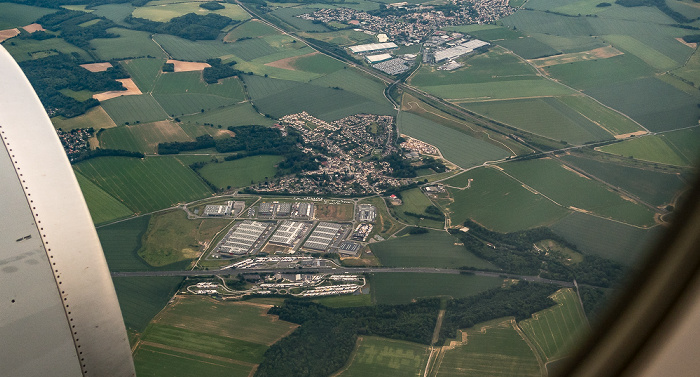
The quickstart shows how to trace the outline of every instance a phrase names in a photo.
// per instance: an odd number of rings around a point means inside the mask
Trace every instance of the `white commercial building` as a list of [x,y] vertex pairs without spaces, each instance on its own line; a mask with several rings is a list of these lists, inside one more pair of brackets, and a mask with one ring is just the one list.
[[368,63],[373,64],[392,59],[392,55],[390,54],[385,54],[372,55],[368,56],[365,57]]
[[470,41],[463,43],[457,46],[438,51],[433,54],[435,62],[439,62],[448,59],[453,59],[458,57],[472,52],[476,49],[490,44],[490,43],[475,39]]
[[378,43],[359,45],[348,47],[352,52],[356,54],[361,53],[366,53],[376,51],[386,50],[391,49],[398,48],[398,45],[392,42],[388,42],[384,43]]

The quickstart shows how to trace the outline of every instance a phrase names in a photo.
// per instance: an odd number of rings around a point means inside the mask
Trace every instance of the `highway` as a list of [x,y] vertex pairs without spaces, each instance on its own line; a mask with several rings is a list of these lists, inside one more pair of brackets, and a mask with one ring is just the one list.
[[200,276],[250,274],[269,273],[304,273],[327,274],[346,274],[385,273],[420,273],[453,274],[468,273],[478,276],[512,278],[525,281],[558,285],[564,287],[574,287],[573,282],[560,281],[547,279],[536,276],[517,275],[504,273],[473,270],[445,269],[420,267],[408,268],[384,267],[371,267],[349,268],[339,267],[337,268],[323,268],[255,269],[237,269],[233,268],[212,270],[165,271],[144,271],[122,272],[112,272],[111,277],[145,277],[170,276],[193,277]]

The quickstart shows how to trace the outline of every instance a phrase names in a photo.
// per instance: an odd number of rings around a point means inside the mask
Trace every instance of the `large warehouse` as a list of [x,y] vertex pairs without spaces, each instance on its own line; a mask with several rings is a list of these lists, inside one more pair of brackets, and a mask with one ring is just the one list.
[[434,59],[436,63],[448,59],[453,59],[460,56],[473,52],[477,48],[489,45],[490,43],[476,39],[474,39],[454,47],[448,48],[434,53]]
[[325,222],[320,222],[305,242],[303,246],[309,249],[325,251],[329,248],[334,239],[342,233],[343,228],[342,224],[329,223]]
[[388,42],[386,43],[376,43],[359,45],[348,47],[352,52],[356,54],[368,53],[378,51],[393,49],[399,46],[392,42]]
[[218,252],[222,254],[237,255],[242,255],[250,252],[269,228],[274,224],[247,220],[241,223],[235,228],[229,231],[217,248]]
[[277,229],[269,241],[271,243],[287,246],[291,247],[300,239],[304,232],[307,227],[306,223],[285,220],[281,222]]

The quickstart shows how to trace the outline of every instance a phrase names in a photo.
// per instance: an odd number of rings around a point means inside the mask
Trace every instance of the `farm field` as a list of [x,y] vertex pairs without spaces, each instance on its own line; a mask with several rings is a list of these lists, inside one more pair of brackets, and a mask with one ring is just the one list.
[[283,157],[274,155],[258,155],[231,161],[225,161],[218,163],[209,163],[199,170],[199,174],[216,186],[223,189],[230,187],[245,187],[255,183],[263,182],[269,177],[274,177],[277,170],[275,165],[283,160]]
[[296,69],[309,72],[323,74],[329,74],[344,68],[345,64],[322,54],[316,53],[312,55],[302,56],[292,61],[292,66]]
[[241,83],[237,78],[228,78],[220,80],[218,84],[207,84],[203,81],[201,72],[197,71],[189,72],[168,73],[160,75],[153,89],[154,93],[163,94],[195,94],[193,93],[214,95],[232,99],[238,101],[243,101],[245,97]]
[[135,122],[146,123],[167,119],[168,115],[157,101],[149,94],[136,95],[123,96],[115,98],[102,102],[102,106],[104,109],[117,125],[123,125],[129,123],[137,123]]
[[506,124],[555,140],[564,140],[572,144],[581,144],[588,141],[595,141],[613,138],[611,134],[571,108],[557,98],[541,98],[465,103],[461,106],[472,111]]
[[385,88],[384,84],[353,69],[348,68],[336,71],[310,81],[309,84],[325,87],[339,87],[345,90],[365,97],[379,104],[383,104],[388,103],[382,92]]
[[132,210],[139,213],[144,213],[170,207],[177,203],[206,197],[210,194],[210,190],[197,176],[194,172],[174,158],[170,157],[155,157],[143,159],[120,157],[101,157],[82,162],[74,165],[75,169]]
[[687,159],[668,144],[659,136],[644,136],[598,148],[602,152],[648,161],[672,165],[683,166],[691,166],[692,162]]
[[237,26],[226,35],[223,40],[226,42],[234,42],[242,38],[255,38],[264,36],[269,35],[274,35],[279,33],[276,30],[259,21],[255,20],[250,20]]
[[13,57],[18,62],[45,57],[47,56],[56,55],[56,51],[67,54],[76,53],[86,62],[91,62],[93,59],[86,51],[67,42],[61,38],[54,38],[43,40],[24,39],[14,38],[2,45]]
[[571,108],[614,135],[626,134],[643,130],[641,126],[625,116],[601,104],[590,97],[578,95],[568,96],[558,97],[558,100],[562,102]]
[[195,42],[172,35],[162,34],[156,34],[152,37],[161,47],[171,55],[173,59],[188,61],[198,61],[202,62],[210,58],[216,58],[233,57],[233,52],[231,48],[232,44],[225,44],[220,41],[214,41],[204,40]]
[[136,7],[128,3],[124,4],[108,4],[91,7],[94,9],[92,13],[98,16],[104,17],[113,21],[118,24],[123,26],[127,26],[124,20],[127,16],[131,15],[133,11]]
[[512,29],[490,24],[471,24],[473,25],[450,26],[445,28],[445,30],[455,31],[462,33],[466,33],[480,39],[488,41],[492,41],[508,39],[516,39],[522,36],[522,34]]
[[635,55],[654,68],[661,71],[665,71],[679,66],[679,63],[665,55],[657,51],[636,39],[631,36],[625,35],[604,35],[604,40],[618,48],[625,50]]
[[657,227],[649,229],[643,229],[583,213],[575,212],[550,226],[553,231],[575,245],[579,251],[597,255],[627,265],[634,263],[642,257],[652,242],[661,232],[661,228]]
[[524,38],[510,39],[495,42],[495,43],[512,51],[523,58],[528,59],[535,59],[555,55],[561,52],[542,42],[535,38],[529,36]]
[[532,37],[550,46],[556,50],[558,50],[565,54],[574,53],[578,53],[592,50],[607,46],[603,42],[596,38],[588,35],[578,36],[572,36],[562,37],[564,36],[536,33],[530,33]]
[[562,85],[543,78],[538,79],[530,79],[494,82],[466,84],[454,84],[435,86],[425,86],[421,88],[430,93],[457,103],[481,100],[510,99],[526,97],[547,96],[556,96],[573,94],[572,90]]
[[136,58],[150,56],[158,58],[165,58],[165,55],[158,45],[151,40],[147,32],[133,30],[120,28],[107,29],[111,33],[118,34],[120,38],[102,38],[94,39],[90,42],[91,46],[95,48],[95,52],[98,57],[103,60]]
[[501,165],[506,172],[521,181],[565,207],[573,207],[638,226],[654,226],[654,212],[638,203],[628,200],[613,192],[603,185],[564,168],[559,161],[548,159],[538,159],[540,160],[519,161]]
[[333,308],[341,308],[350,307],[367,306],[372,305],[371,294],[354,294],[352,295],[347,295],[333,296],[325,297],[313,300],[314,302]]
[[426,267],[445,268],[470,267],[486,269],[496,269],[490,262],[480,259],[471,253],[454,237],[443,231],[430,231],[429,233],[417,235],[408,235],[381,242],[370,244],[370,248],[384,266],[403,267]]
[[55,12],[55,10],[51,9],[25,5],[22,4],[0,3],[0,30],[25,26],[32,23],[42,16]]
[[142,246],[142,237],[147,230],[150,216],[142,216],[101,227],[97,229],[98,236],[100,240],[110,271],[140,271],[153,269],[150,265],[146,264],[144,260],[139,257],[137,252]]
[[357,346],[349,365],[338,375],[343,377],[400,376],[418,376],[424,370],[428,355],[428,347],[420,344],[371,336],[363,336],[358,338]]
[[646,64],[641,59],[629,54],[625,54],[605,59],[591,60],[551,66],[544,68],[551,76],[566,84],[578,89],[586,90],[625,81],[637,79],[643,77],[647,77],[653,74],[653,69]]
[[[330,32],[298,33],[305,38],[311,38],[334,44],[341,46],[346,46],[367,43],[372,43],[375,39],[374,37],[360,31],[348,30],[339,30]],[[369,3],[373,5],[377,3]],[[351,4],[345,4],[349,6]]]
[[194,375],[202,374],[212,377],[245,377],[249,376],[251,368],[250,367],[219,360],[214,360],[210,357],[202,357],[145,345],[140,345],[134,352],[133,357],[136,370],[139,376],[161,376],[165,375],[173,377],[188,377]]
[[[505,233],[551,224],[567,215],[569,211],[556,205],[547,199],[524,188],[521,184],[495,169],[485,168],[478,168],[462,174],[444,182],[448,185],[454,184],[460,187],[466,187],[465,180],[469,178],[473,180],[469,189],[450,188],[449,191],[455,201],[448,206],[453,226],[460,224],[469,218],[492,230]],[[516,214],[527,214],[527,216],[520,216]]]
[[239,21],[247,20],[250,17],[239,5],[222,3],[225,9],[210,11],[203,8],[199,7],[200,2],[195,1],[191,2],[180,2],[169,4],[162,4],[142,6],[136,8],[133,12],[133,17],[143,18],[158,22],[166,22],[175,17],[182,16],[189,13],[194,13],[200,15],[204,15],[213,13],[228,17],[234,20]]
[[305,32],[325,32],[330,30],[323,25],[321,24],[316,24],[311,21],[295,17],[300,14],[313,12],[316,10],[312,8],[279,8],[270,13],[272,15],[285,23]]
[[504,320],[498,323],[479,324],[472,328],[460,331],[466,332],[466,344],[459,344],[452,348],[445,349],[433,370],[437,370],[433,376],[440,377],[465,376],[465,371],[469,371],[469,375],[489,377],[504,377],[508,376],[537,377],[541,376],[541,370],[535,355],[527,343],[514,328],[512,320]]
[[237,101],[233,99],[214,95],[190,93],[174,94],[162,94],[154,93],[153,97],[167,114],[177,116],[199,113],[213,109],[226,107],[235,104]]
[[648,170],[622,166],[593,159],[573,156],[563,156],[562,159],[574,165],[590,174],[607,182],[623,189],[637,196],[641,199],[655,206],[661,206],[672,203],[674,198],[678,191],[684,187],[684,183],[679,174],[669,174],[656,171],[650,169]]
[[421,140],[437,147],[445,158],[451,162],[463,168],[467,168],[489,161],[499,160],[511,155],[505,150],[456,130],[442,125],[435,122],[411,113],[405,112],[401,112],[397,120],[399,132]]
[[82,192],[89,209],[94,224],[100,224],[127,217],[133,214],[126,206],[114,198],[83,176],[76,172],[76,176]]
[[589,330],[587,321],[580,304],[577,295],[573,289],[567,288],[556,292],[552,297],[557,302],[557,306],[535,313],[532,318],[521,321],[519,325],[530,340],[534,343],[545,360],[552,361],[562,357],[573,345],[575,341]]
[[143,58],[138,59],[133,59],[120,62],[128,72],[142,93],[147,93],[153,90],[153,87],[157,79],[161,72],[165,59]]
[[189,261],[198,257],[203,248],[211,242],[215,234],[232,221],[224,219],[202,219],[190,220],[184,211],[176,210],[158,213],[151,215],[148,228],[143,238],[143,244],[138,253],[145,262],[154,267],[161,267],[180,262]]
[[274,124],[274,120],[264,117],[254,110],[250,103],[242,103],[237,105],[211,110],[203,113],[184,116],[181,118],[184,124],[197,125],[207,124],[220,125],[224,128],[232,126],[253,125],[270,126]]
[[403,204],[399,206],[394,206],[389,209],[393,209],[393,213],[404,222],[410,224],[423,226],[440,229],[444,228],[444,221],[439,221],[427,218],[420,218],[406,214],[407,212],[426,216],[427,217],[442,217],[441,215],[429,214],[425,212],[426,208],[433,205],[433,204],[427,196],[422,192],[420,188],[416,188],[401,192]]
[[404,273],[376,273],[369,276],[372,289],[372,299],[375,304],[403,304],[422,297],[441,296],[448,296],[456,298],[467,297],[502,285],[502,278],[470,275],[463,275]]
[[698,98],[690,95],[654,77],[624,82],[588,90],[585,92],[600,101],[628,115],[651,131],[666,131],[696,125],[700,116],[700,109],[697,105]]
[[665,133],[661,136],[680,156],[693,163],[697,162],[700,156],[700,152],[697,147],[700,143],[700,128],[697,127],[689,129],[681,130]]
[[55,128],[60,128],[65,131],[80,128],[88,128],[93,127],[96,131],[102,128],[108,128],[117,127],[114,122],[104,110],[101,106],[96,106],[89,110],[85,114],[72,118],[66,118],[59,116],[51,118],[51,120]]
[[170,121],[162,121],[153,123],[122,126],[106,130],[99,134],[100,145],[104,148],[121,149],[139,151],[148,154],[152,154],[156,153],[158,143],[164,142],[183,141],[192,141],[195,139],[184,131],[179,123],[175,123]]
[[316,203],[314,210],[314,218],[320,220],[343,221],[352,221],[354,214],[354,206],[351,204],[326,204]]
[[115,277],[113,280],[125,324],[128,330],[140,333],[144,331],[149,323],[157,313],[162,310],[177,290],[183,280],[181,277]]

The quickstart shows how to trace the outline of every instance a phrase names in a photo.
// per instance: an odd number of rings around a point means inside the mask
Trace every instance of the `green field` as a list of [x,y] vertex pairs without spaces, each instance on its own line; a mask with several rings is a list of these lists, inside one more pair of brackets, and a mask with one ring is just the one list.
[[574,165],[592,175],[627,191],[645,201],[655,206],[661,206],[672,203],[674,198],[679,190],[685,186],[679,174],[669,174],[651,170],[620,166],[612,163],[586,158],[571,156],[563,156],[562,159]]
[[464,245],[459,245],[458,239],[443,231],[430,231],[429,233],[417,235],[408,235],[381,242],[369,244],[371,249],[384,266],[401,267],[428,267],[445,268],[470,267],[486,269],[493,269],[497,268],[490,263],[477,257],[465,249]]
[[553,231],[575,245],[579,251],[596,255],[628,265],[636,263],[644,254],[659,234],[661,229],[657,227],[650,229],[643,229],[582,213],[575,212],[550,226]]
[[544,69],[553,77],[575,88],[584,90],[608,85],[620,82],[649,76],[653,74],[653,69],[646,64],[641,59],[629,54],[624,54],[605,59],[589,60],[551,66]]
[[57,52],[68,54],[77,53],[83,61],[90,62],[94,59],[84,50],[73,45],[60,38],[54,38],[43,40],[23,39],[13,38],[1,44],[13,57],[18,62],[45,57],[58,54]]
[[519,325],[530,340],[534,343],[545,360],[550,361],[560,358],[565,355],[580,337],[588,331],[588,324],[577,295],[573,289],[567,288],[556,292],[552,298],[557,302],[557,306],[535,313],[532,318],[521,321]]
[[250,375],[251,367],[230,362],[212,359],[211,357],[201,357],[187,353],[179,352],[161,348],[144,345],[140,345],[134,352],[133,357],[136,370],[139,376],[149,376],[156,377],[160,376],[181,377],[186,377],[203,374],[209,377],[246,377]]
[[588,141],[595,141],[613,138],[611,134],[571,108],[557,98],[551,97],[500,101],[491,101],[462,104],[462,106],[472,111],[498,121],[557,141],[563,140],[573,144],[581,144]]
[[283,160],[283,157],[274,155],[258,155],[231,161],[226,161],[218,163],[210,163],[198,171],[203,177],[218,187],[224,189],[231,187],[239,188],[248,186],[254,183],[264,182],[270,177],[274,177],[277,170],[275,165]]
[[157,43],[171,55],[173,59],[188,61],[204,61],[211,58],[219,58],[232,57],[233,53],[231,48],[232,44],[226,44],[220,41],[211,41],[207,40],[197,41],[192,41],[174,36],[165,34],[155,34],[153,38]]
[[133,214],[126,206],[108,194],[89,180],[76,171],[76,176],[82,192],[91,214],[94,224],[100,224],[127,217]]
[[42,16],[55,12],[57,10],[19,4],[7,3],[0,3],[0,30],[21,27],[32,23]]
[[677,67],[679,63],[639,41],[631,36],[625,35],[604,35],[604,40],[617,48],[633,54],[641,59],[646,63],[658,70],[665,71]]
[[697,127],[688,129],[665,133],[661,137],[680,155],[687,160],[693,163],[697,162],[700,156],[700,152],[697,147],[700,143],[700,128]]
[[463,275],[404,273],[376,273],[369,276],[373,301],[378,304],[401,304],[408,303],[415,299],[436,296],[448,296],[456,298],[467,297],[502,285],[502,279],[498,277],[489,277],[469,275]]
[[196,125],[211,124],[218,126],[219,125],[225,128],[230,126],[255,125],[270,126],[274,124],[273,120],[262,116],[254,110],[250,103],[243,103],[237,105],[211,110],[200,114],[185,116],[181,118],[184,123]]
[[455,102],[464,102],[480,100],[507,99],[542,96],[556,96],[572,94],[572,90],[558,83],[542,78],[538,79],[530,79],[494,82],[488,83],[460,84],[455,84],[435,86],[426,86],[421,88],[430,93]]
[[561,52],[542,42],[535,38],[529,37],[524,38],[508,39],[495,42],[501,46],[504,47],[525,59],[535,59],[555,55]]
[[557,50],[562,51],[562,53],[573,53],[587,51],[606,46],[606,44],[599,39],[592,36],[572,36],[564,37],[555,35],[532,33],[531,36],[535,38]]
[[598,214],[602,216],[625,222],[632,225],[643,226],[649,226],[654,225],[654,212],[642,205],[630,200],[623,198],[600,183],[581,176],[572,171],[565,169],[559,161],[548,159],[520,161],[502,164],[506,172],[521,181],[565,207],[573,207]]
[[100,227],[97,231],[110,271],[140,271],[153,269],[138,256],[138,251],[142,245],[142,238],[147,229],[150,218],[150,216],[143,216]]
[[171,94],[162,94],[154,93],[153,97],[167,114],[174,116],[180,116],[188,114],[193,114],[200,113],[214,109],[221,108],[235,104],[237,101],[233,99],[214,95],[193,93]]
[[255,20],[251,20],[241,24],[229,32],[224,38],[224,42],[234,42],[242,38],[255,38],[263,36],[270,35],[279,34],[276,30],[259,21]]
[[399,113],[397,122],[400,133],[405,134],[436,146],[447,160],[463,168],[467,168],[480,164],[484,162],[502,159],[511,155],[506,150],[499,148],[494,145],[470,136],[466,134],[411,113],[405,112]]
[[384,84],[376,80],[353,69],[342,69],[313,80],[308,83],[324,87],[339,87],[345,90],[365,97],[377,103],[382,104],[387,101],[383,94],[385,88]]
[[393,213],[404,222],[410,224],[423,226],[440,229],[444,228],[444,221],[439,221],[427,218],[419,218],[405,214],[405,212],[409,212],[422,215],[436,217],[440,217],[442,216],[425,213],[426,207],[433,205],[433,204],[423,192],[419,188],[415,188],[401,192],[402,200],[402,205],[393,207]]
[[96,130],[103,128],[111,128],[117,126],[101,106],[96,106],[80,116],[72,118],[66,118],[59,116],[51,118],[51,120],[55,128],[60,128],[65,131],[80,128],[88,128],[92,127]]
[[130,16],[135,8],[133,5],[127,3],[125,4],[108,4],[96,6],[91,7],[95,10],[92,13],[98,16],[104,17],[111,20],[120,25],[125,26],[129,26],[123,20],[128,16]]
[[684,155],[679,154],[676,150],[666,143],[662,137],[658,136],[644,136],[598,148],[600,151],[604,152],[642,160],[680,166],[691,166],[694,161],[686,159]]
[[164,59],[144,58],[136,59],[123,61],[122,64],[129,73],[129,74],[140,90],[144,93],[151,92],[158,77],[161,74],[161,70],[165,61]]
[[378,377],[389,376],[420,376],[425,368],[429,352],[427,346],[409,342],[370,336],[363,336],[358,339],[358,343],[349,365],[338,375],[344,377],[366,377],[374,376]]
[[149,323],[157,313],[162,310],[174,294],[183,280],[181,277],[114,277],[113,281],[126,327],[130,330],[140,333],[144,331]]
[[350,307],[367,306],[372,305],[372,300],[370,294],[354,294],[352,295],[344,295],[323,297],[312,301],[332,308],[341,308]]
[[157,153],[157,145],[162,142],[187,141],[192,141],[195,139],[183,129],[179,123],[168,121],[162,121],[151,123],[122,126],[105,130],[99,134],[99,139],[101,147],[106,148],[130,150],[151,154]]
[[102,106],[117,125],[121,125],[140,122],[145,123],[167,119],[168,115],[157,101],[149,94],[133,95],[122,96],[102,102]]
[[295,16],[305,13],[311,13],[316,10],[312,8],[278,8],[269,14],[281,20],[285,23],[299,30],[307,32],[322,32],[328,31],[330,30],[323,25],[314,23],[312,21],[299,18]]
[[209,189],[193,171],[172,157],[156,157],[141,159],[118,157],[102,157],[79,163],[73,166],[82,174],[108,193],[122,202],[133,211],[140,213],[144,213],[170,207],[178,203],[206,197],[211,193]]
[[495,169],[479,168],[462,174],[444,182],[448,185],[454,184],[458,187],[466,187],[465,179],[473,179],[469,189],[450,188],[449,191],[455,201],[448,207],[453,226],[459,225],[469,218],[492,230],[500,232],[512,232],[550,224],[562,218],[569,212],[541,196],[535,194],[524,188],[516,181]]
[[91,46],[95,48],[95,52],[98,57],[103,60],[122,59],[145,57],[150,56],[158,58],[165,58],[165,55],[159,46],[151,40],[149,33],[141,31],[119,28],[107,29],[111,33],[118,34],[120,38],[112,38],[94,39],[90,41]]
[[607,130],[614,135],[617,135],[641,131],[642,129],[639,125],[629,118],[605,106],[591,98],[586,96],[576,95],[559,97],[557,99],[587,118],[592,122]]
[[466,33],[480,39],[488,41],[497,41],[507,39],[516,39],[523,35],[517,31],[507,28],[491,24],[470,24],[472,25],[450,26],[445,28],[446,30],[455,31],[462,33]]
[[245,98],[241,81],[234,77],[223,79],[218,83],[214,84],[208,84],[203,81],[201,72],[196,71],[192,72],[187,72],[169,73],[161,75],[158,79],[153,90],[156,94],[182,94],[186,93],[191,94],[205,94],[214,95],[227,98],[238,101],[244,100]]
[[294,60],[292,64],[296,69],[313,73],[328,74],[343,69],[346,64],[322,54],[313,54],[315,55],[304,56]]
[[512,321],[504,321],[497,323],[481,324],[467,330],[461,330],[467,333],[466,343],[444,351],[444,357],[438,360],[433,370],[437,370],[436,377],[478,376],[489,377],[538,377],[542,375],[537,358],[528,344],[514,328]]
[[133,13],[133,17],[143,18],[158,22],[166,22],[174,18],[190,13],[194,13],[200,15],[204,15],[213,13],[228,17],[234,20],[240,21],[249,19],[251,17],[240,6],[233,4],[220,3],[225,9],[210,11],[203,8],[199,7],[200,2],[180,2],[169,4],[150,4],[147,6],[142,6],[135,9]]

